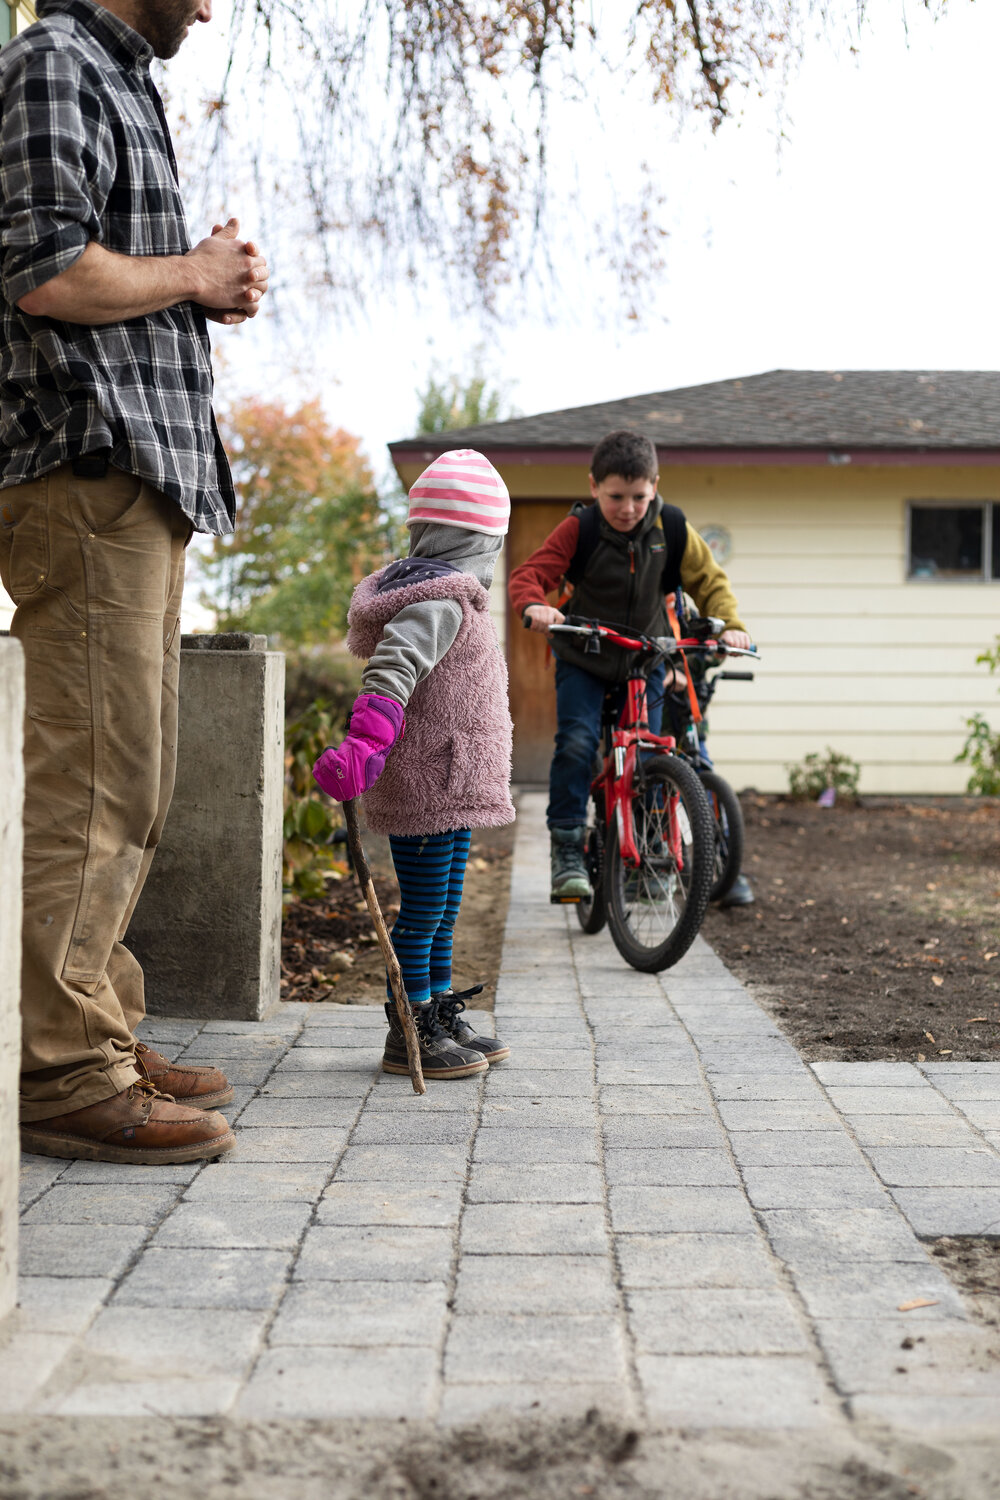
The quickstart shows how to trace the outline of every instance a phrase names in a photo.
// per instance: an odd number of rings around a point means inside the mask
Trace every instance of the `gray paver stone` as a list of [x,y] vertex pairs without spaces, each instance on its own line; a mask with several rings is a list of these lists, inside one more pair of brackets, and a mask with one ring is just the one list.
[[737,1288],[630,1290],[626,1298],[637,1352],[684,1355],[807,1353],[810,1346],[783,1290]]
[[650,1085],[612,1085],[601,1085],[599,1092],[599,1105],[601,1112],[607,1114],[704,1115],[709,1113],[710,1106],[703,1086],[689,1087]]
[[175,1204],[184,1187],[180,1183],[159,1188],[130,1186],[117,1188],[109,1185],[57,1184],[22,1216],[23,1224],[106,1225],[127,1224],[153,1226]]
[[826,1209],[841,1206],[851,1206],[875,1209],[888,1206],[890,1200],[877,1180],[859,1158],[858,1165],[850,1167],[829,1166],[810,1166],[744,1167],[742,1172],[747,1194],[752,1204],[758,1209]]
[[290,1201],[316,1198],[326,1182],[330,1169],[326,1163],[300,1163],[292,1164],[246,1163],[226,1159],[210,1166],[186,1189],[185,1200],[190,1202],[223,1199],[265,1199]]
[[473,1154],[473,1162],[516,1166],[535,1162],[556,1163],[598,1163],[597,1135],[594,1127],[573,1127],[541,1126],[524,1128],[512,1125],[495,1128],[481,1128],[476,1137]]
[[152,1247],[144,1251],[137,1264],[118,1288],[111,1306],[191,1309],[204,1308],[269,1309],[277,1299],[284,1284],[291,1258],[290,1252],[251,1250]]
[[358,1115],[359,1102],[351,1099],[337,1098],[286,1098],[258,1095],[249,1101],[240,1118],[241,1129],[249,1126],[264,1127],[269,1129],[314,1127],[339,1129],[352,1128]]
[[371,1070],[313,1070],[302,1072],[275,1073],[267,1081],[261,1091],[262,1098],[277,1098],[296,1099],[317,1098],[327,1100],[343,1099],[356,1100],[359,1107],[372,1085],[374,1076]]
[[471,1169],[468,1187],[469,1203],[604,1203],[604,1182],[598,1165],[583,1163],[548,1163],[532,1162],[512,1166],[484,1163],[474,1164]]
[[900,1147],[870,1148],[868,1154],[877,1173],[887,1185],[903,1187],[991,1187],[1000,1189],[1000,1157],[970,1136],[970,1145],[965,1148],[937,1147]]
[[447,1229],[405,1226],[359,1225],[319,1225],[308,1229],[294,1274],[296,1280],[361,1281],[443,1281],[450,1275],[453,1252],[452,1237]]
[[461,1248],[463,1254],[607,1254],[609,1250],[603,1206],[589,1204],[473,1203],[467,1207],[461,1226]]
[[111,1293],[114,1283],[106,1278],[69,1276],[65,1277],[23,1276],[18,1287],[17,1326],[28,1333],[79,1335],[84,1331]]
[[626,1379],[624,1337],[616,1317],[595,1315],[561,1316],[478,1313],[454,1317],[445,1348],[445,1378],[448,1382],[477,1383],[516,1382],[527,1378],[536,1381],[590,1381],[598,1370],[603,1379]]
[[925,1252],[902,1217],[891,1209],[843,1207],[836,1209],[812,1210],[771,1210],[763,1212],[761,1217],[775,1253],[795,1270],[819,1270],[843,1263],[896,1262],[914,1261],[921,1265],[927,1264]]
[[[810,1316],[815,1319],[856,1320],[871,1326],[900,1316],[910,1324],[936,1323],[944,1319],[964,1319],[965,1313],[960,1297],[943,1272],[924,1257],[923,1261],[858,1265],[847,1263],[816,1268],[792,1269],[794,1282]],[[907,1314],[899,1315],[900,1305],[922,1299],[934,1301],[934,1306],[913,1309]]]
[[612,1226],[617,1233],[658,1231],[731,1233],[748,1234],[756,1232],[756,1223],[742,1191],[738,1188],[676,1187],[639,1187],[623,1186],[611,1188],[609,1197]]
[[195,1319],[187,1309],[164,1308],[156,1318],[155,1351],[151,1350],[149,1324],[130,1307],[115,1305],[103,1309],[84,1339],[81,1348],[81,1366],[86,1383],[93,1379],[94,1361],[102,1358],[115,1362],[114,1380],[129,1383],[146,1378],[206,1377],[211,1375],[238,1379],[245,1374],[256,1354],[266,1325],[263,1312],[233,1309],[203,1308]]
[[829,1422],[826,1386],[811,1358],[754,1356],[703,1356],[641,1355],[636,1364],[650,1416],[667,1425],[699,1428],[735,1426],[765,1430],[811,1428]]
[[738,1186],[738,1180],[732,1164],[725,1152],[719,1149],[688,1148],[683,1150],[640,1148],[611,1148],[606,1151],[605,1162],[607,1180],[610,1185],[663,1186]]
[[796,1100],[767,1100],[719,1099],[717,1106],[724,1125],[731,1132],[766,1132],[772,1135],[790,1132],[830,1132],[842,1127],[836,1113],[827,1105],[818,1100],[815,1104]]
[[773,1288],[776,1284],[775,1264],[759,1234],[675,1233],[662,1235],[638,1234],[619,1235],[616,1239],[616,1251],[621,1271],[622,1284],[627,1288],[675,1287],[680,1288]]
[[22,1226],[20,1236],[20,1275],[115,1278],[123,1272],[146,1238],[147,1231],[144,1227],[131,1225],[112,1225],[31,1224]]
[[862,1147],[965,1146],[975,1139],[966,1121],[954,1114],[888,1115],[855,1115],[851,1122],[852,1133]]
[[460,1265],[455,1298],[455,1311],[461,1315],[500,1309],[506,1314],[552,1315],[557,1314],[613,1314],[617,1312],[617,1294],[612,1280],[610,1264],[600,1257],[558,1255],[547,1256],[523,1255],[477,1255],[464,1257]]
[[423,1282],[356,1280],[348,1282],[314,1282],[293,1284],[282,1303],[269,1335],[269,1344],[276,1348],[284,1345],[377,1347],[382,1346],[440,1346],[447,1317],[447,1285],[443,1282]]
[[970,1235],[1000,1236],[1000,1188],[936,1188],[892,1188],[891,1196],[912,1227],[914,1233],[923,1238]]
[[401,1182],[444,1181],[464,1181],[466,1173],[466,1151],[464,1147],[444,1144],[410,1145],[387,1144],[380,1146],[348,1146],[337,1167],[336,1177],[338,1181],[373,1181],[392,1180]]
[[[866,1114],[885,1114],[889,1102],[885,1088],[847,1087],[836,1086],[829,1089],[829,1096],[836,1109],[849,1118]],[[901,1114],[939,1114],[948,1115],[952,1113],[947,1100],[933,1088],[925,1084],[920,1087],[908,1088],[893,1088],[891,1100],[893,1112]]]
[[296,1248],[310,1216],[311,1208],[308,1202],[265,1200],[247,1202],[229,1199],[214,1203],[188,1202],[179,1205],[154,1235],[152,1243],[160,1247],[176,1247],[291,1250]]
[[347,1143],[348,1131],[343,1129],[308,1127],[279,1129],[256,1127],[241,1128],[237,1137],[237,1153],[239,1161],[247,1163],[281,1163],[324,1162],[332,1165]]
[[405,1346],[370,1348],[338,1347],[284,1347],[265,1352],[239,1401],[237,1413],[243,1419],[376,1418],[381,1420],[429,1418],[433,1413],[436,1394],[437,1353],[431,1349]]
[[796,1069],[777,1072],[754,1071],[748,1067],[733,1067],[723,1070],[709,1070],[709,1085],[715,1098],[720,1101],[795,1103],[805,1104],[816,1110],[827,1111],[828,1105],[817,1083],[801,1064]]
[[762,1130],[730,1133],[730,1142],[735,1159],[741,1167],[768,1166],[821,1166],[842,1165],[857,1166],[861,1160],[857,1149],[843,1131],[806,1131],[798,1132]]
[[360,1182],[335,1180],[326,1190],[317,1207],[317,1223],[329,1225],[388,1225],[423,1227],[451,1227],[459,1221],[462,1204],[462,1185],[459,1181],[412,1186],[396,1181]]
[[709,1115],[689,1116],[633,1115],[603,1115],[600,1120],[605,1147],[639,1148],[684,1149],[726,1149],[726,1135]]

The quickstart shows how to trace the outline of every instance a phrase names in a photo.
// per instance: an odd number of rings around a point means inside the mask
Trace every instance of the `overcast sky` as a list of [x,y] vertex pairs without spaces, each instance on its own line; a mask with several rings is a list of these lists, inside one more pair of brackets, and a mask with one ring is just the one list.
[[[951,0],[951,15],[935,25],[914,0],[874,0],[860,55],[814,40],[788,92],[784,140],[779,151],[774,98],[750,101],[742,119],[712,137],[703,123],[659,134],[643,101],[631,96],[604,110],[612,148],[626,158],[638,149],[654,162],[671,209],[666,273],[649,294],[648,312],[637,327],[600,313],[608,291],[582,273],[571,252],[559,265],[563,296],[550,305],[547,325],[533,314],[484,328],[435,294],[393,296],[374,285],[362,321],[352,329],[254,326],[219,340],[228,353],[219,379],[222,391],[275,391],[290,399],[319,391],[335,422],[359,433],[378,468],[385,464],[385,442],[413,433],[417,391],[434,361],[445,371],[462,369],[478,341],[485,342],[489,372],[507,384],[517,408],[528,413],[751,373],[771,368],[994,368],[998,351],[996,121],[991,60],[1000,55],[1000,5]],[[180,57],[198,68],[195,44]]]

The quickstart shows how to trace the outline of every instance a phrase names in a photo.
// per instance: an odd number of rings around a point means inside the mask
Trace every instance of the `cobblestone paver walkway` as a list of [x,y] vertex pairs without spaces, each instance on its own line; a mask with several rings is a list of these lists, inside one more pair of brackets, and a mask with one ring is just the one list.
[[419,1101],[406,1080],[377,1073],[384,1022],[381,1009],[290,1005],[261,1025],[150,1019],[142,1034],[170,1056],[220,1062],[236,1085],[237,1151],[217,1165],[147,1169],[24,1158],[21,1299],[12,1338],[0,1352],[0,1411],[67,1413],[235,1414],[245,1418],[410,1415],[462,1422],[494,1409],[562,1414],[594,1406],[668,1425],[814,1429],[864,1415],[923,1430],[1000,1424],[1000,1377],[981,1356],[983,1336],[918,1237],[1000,1231],[1000,1065],[807,1064],[704,943],[665,976],[644,976],[625,967],[606,936],[584,937],[572,913],[549,907],[541,797],[523,797],[495,1025],[514,1052],[483,1079],[433,1084]]

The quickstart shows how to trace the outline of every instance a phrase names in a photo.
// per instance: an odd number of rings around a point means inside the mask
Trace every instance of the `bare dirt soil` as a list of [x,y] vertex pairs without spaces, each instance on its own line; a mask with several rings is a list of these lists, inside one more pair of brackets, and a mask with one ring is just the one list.
[[550,1500],[911,1500],[998,1500],[997,1436],[988,1432],[929,1440],[872,1429],[849,1432],[842,1427],[799,1433],[643,1431],[593,1412],[583,1419],[495,1418],[467,1427],[436,1429],[423,1422],[318,1422],[244,1423],[229,1419],[13,1418],[0,1419],[0,1500],[123,1500],[127,1496],[155,1496],[157,1500],[191,1500],[192,1495],[232,1495],[244,1500]]
[[703,931],[706,939],[809,1059],[1000,1060],[1000,803],[995,799],[870,799],[827,809],[781,797],[745,794],[741,800],[748,831],[744,868],[755,888],[755,906],[709,911]]
[[[284,914],[282,944],[282,999],[308,1002],[371,1005],[385,1002],[385,970],[368,911],[355,877],[349,872],[342,881],[331,883],[325,899],[294,902]],[[469,1002],[470,1008],[492,1009],[508,906],[513,827],[476,831],[473,837],[454,945],[454,987],[462,991],[482,982],[484,991]],[[399,895],[387,841],[366,833],[364,841],[380,905],[390,930],[398,911]]]

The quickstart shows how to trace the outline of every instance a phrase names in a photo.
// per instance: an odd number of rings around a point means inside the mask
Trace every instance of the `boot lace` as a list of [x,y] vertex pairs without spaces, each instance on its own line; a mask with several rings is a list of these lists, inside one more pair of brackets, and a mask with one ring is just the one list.
[[441,1018],[446,1029],[450,1030],[454,1026],[457,1015],[466,1009],[466,1001],[483,992],[484,985],[480,984],[471,987],[464,991],[446,993],[436,998],[438,1013]]

